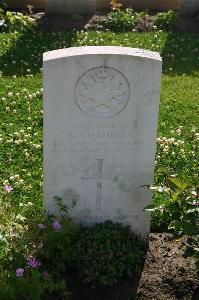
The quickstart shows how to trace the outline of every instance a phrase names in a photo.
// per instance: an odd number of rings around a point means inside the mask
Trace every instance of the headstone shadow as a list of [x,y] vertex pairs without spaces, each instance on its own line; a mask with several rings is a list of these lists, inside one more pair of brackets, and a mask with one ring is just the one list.
[[91,285],[81,282],[76,271],[72,270],[68,273],[67,278],[67,283],[69,294],[71,300],[80,300],[84,299],[95,300],[139,300],[139,287],[145,263],[145,261],[148,249],[148,243],[145,247],[142,265],[139,272],[132,275],[132,277],[124,277],[118,281],[118,283],[111,286],[98,286],[94,288]]
[[82,30],[86,27],[84,26],[90,22],[88,21],[92,18],[89,16],[85,16],[83,17],[79,15],[65,16],[67,15],[44,15],[38,22],[38,27],[37,29],[41,31],[47,32],[51,31],[56,32],[70,30],[76,29],[77,30]]

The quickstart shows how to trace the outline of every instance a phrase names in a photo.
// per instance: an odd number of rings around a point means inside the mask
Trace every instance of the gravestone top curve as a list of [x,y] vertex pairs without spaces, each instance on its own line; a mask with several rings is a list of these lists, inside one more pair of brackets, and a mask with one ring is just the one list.
[[74,56],[94,55],[118,55],[131,56],[145,58],[149,59],[162,61],[160,54],[152,51],[135,48],[126,47],[112,46],[88,46],[84,47],[74,47],[55,50],[48,52],[47,52],[43,54],[43,59],[44,63],[51,60],[67,57]]

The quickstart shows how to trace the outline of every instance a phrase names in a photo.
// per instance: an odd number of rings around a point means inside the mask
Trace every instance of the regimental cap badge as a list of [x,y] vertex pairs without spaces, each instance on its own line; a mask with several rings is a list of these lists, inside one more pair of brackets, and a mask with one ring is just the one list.
[[127,80],[123,74],[117,70],[110,67],[100,66],[89,70],[80,77],[76,85],[75,90],[75,101],[80,110],[88,115],[92,117],[101,118],[106,118],[115,116],[125,108],[129,100],[130,92],[130,88],[129,84]]

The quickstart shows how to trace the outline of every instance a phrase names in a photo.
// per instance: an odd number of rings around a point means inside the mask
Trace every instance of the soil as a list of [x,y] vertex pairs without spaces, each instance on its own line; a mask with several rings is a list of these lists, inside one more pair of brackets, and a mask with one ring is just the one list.
[[187,247],[186,244],[186,236],[178,240],[174,239],[173,234],[163,234],[150,234],[150,240],[149,247],[137,294],[137,299],[172,300],[178,299],[181,300],[186,300],[194,299],[199,299],[199,293],[197,296],[198,277],[195,268],[194,260],[186,256]]
[[86,284],[81,283],[75,272],[71,272],[68,276],[69,278],[68,283],[70,294],[70,299],[75,300],[134,300],[132,299],[141,300],[199,300],[199,292],[197,289],[199,285],[198,278],[193,258],[186,257],[186,237],[175,240],[172,234],[166,233],[152,233],[150,235],[149,246],[146,254],[146,258],[144,263],[142,272],[134,277],[121,280],[118,284],[111,287],[103,287],[93,288]]

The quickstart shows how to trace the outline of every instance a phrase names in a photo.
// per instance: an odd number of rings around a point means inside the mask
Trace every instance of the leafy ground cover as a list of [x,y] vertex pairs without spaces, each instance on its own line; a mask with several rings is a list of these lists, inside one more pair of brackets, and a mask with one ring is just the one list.
[[[199,139],[199,120],[198,116],[199,106],[199,35],[195,34],[166,33],[159,31],[147,33],[120,33],[85,31],[79,32],[72,31],[56,33],[41,33],[37,32],[25,34],[13,33],[0,34],[0,154],[1,158],[0,163],[0,212],[1,216],[0,233],[0,260],[4,261],[8,257],[12,261],[11,249],[15,247],[16,238],[28,231],[33,223],[43,221],[42,156],[42,124],[43,120],[42,101],[42,52],[65,47],[92,45],[112,45],[142,48],[160,52],[163,58],[163,73],[161,94],[160,115],[159,119],[156,164],[156,172],[155,181],[158,181],[158,169],[163,166],[169,169],[183,179],[190,182],[195,188],[198,183]],[[5,273],[5,264],[1,264],[0,270],[1,274]],[[24,247],[28,248],[29,239]],[[156,222],[153,228],[157,230]],[[162,197],[159,201],[165,201]]]

